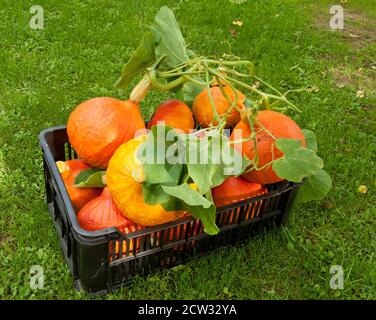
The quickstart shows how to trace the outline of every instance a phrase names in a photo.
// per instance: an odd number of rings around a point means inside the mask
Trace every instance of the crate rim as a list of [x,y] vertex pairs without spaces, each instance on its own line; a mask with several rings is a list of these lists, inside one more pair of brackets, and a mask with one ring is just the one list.
[[[43,129],[38,136],[41,147],[43,151],[43,155],[46,164],[52,172],[52,183],[57,192],[61,194],[66,210],[68,221],[74,231],[73,234],[77,241],[89,245],[96,245],[100,243],[104,243],[111,239],[116,240],[122,239],[126,240],[160,231],[164,229],[178,226],[197,219],[191,216],[139,230],[125,234],[115,227],[111,227],[96,231],[88,231],[80,227],[78,223],[77,217],[69,196],[57,167],[56,162],[47,143],[46,135],[59,130],[66,130],[66,125],[60,125]],[[301,183],[286,181],[286,185],[282,186],[280,189],[274,190],[266,194],[244,200],[231,204],[216,209],[216,214],[239,207],[239,204],[245,205],[265,199],[271,196],[277,196],[301,185]],[[54,163],[53,167],[50,167],[49,163]]]

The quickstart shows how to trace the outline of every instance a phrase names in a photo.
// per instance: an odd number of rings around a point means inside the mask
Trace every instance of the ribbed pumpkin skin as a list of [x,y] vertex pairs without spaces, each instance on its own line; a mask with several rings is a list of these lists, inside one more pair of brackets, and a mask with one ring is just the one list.
[[258,183],[250,182],[246,180],[240,176],[241,177],[230,177],[225,180],[222,184],[212,189],[212,193],[214,202],[217,208],[221,207],[244,200],[255,197],[262,194],[264,194],[267,192],[267,188]]
[[135,181],[134,176],[143,177],[142,164],[137,158],[137,151],[140,144],[144,142],[147,136],[142,135],[127,142],[120,146],[110,160],[106,175],[106,181],[110,192],[117,206],[125,217],[134,222],[143,226],[151,226],[175,220],[184,214],[184,212],[167,211],[160,205],[149,205],[145,203],[142,191],[142,183]]
[[109,188],[104,188],[102,194],[98,197],[92,200],[83,207],[79,212],[77,216],[77,220],[82,228],[88,231],[93,231],[100,230],[111,227],[117,227],[119,230],[124,232],[126,228],[131,226],[132,222],[125,218],[115,204],[108,189]]
[[153,117],[151,119],[148,124],[148,127],[150,130],[153,125],[157,125],[158,121],[164,121],[166,125],[176,129],[181,129],[185,133],[189,133],[190,129],[195,129],[195,124],[192,112],[190,108],[184,103],[176,99],[172,99],[164,102],[158,106]]
[[[212,122],[215,126],[219,123],[215,120],[214,122],[215,117],[210,100],[209,93],[208,89],[203,89],[196,97],[193,103],[193,113],[197,123],[203,127],[209,127]],[[222,93],[221,89],[217,86],[210,87],[210,89],[217,112],[220,117],[222,115],[232,106]],[[240,119],[240,115],[238,111],[234,107],[229,114],[226,121],[226,127],[234,127],[238,123]],[[237,107],[241,110],[244,108],[245,97],[242,93],[238,91]],[[231,101],[235,101],[235,96],[233,90],[228,86],[224,86],[224,90],[227,95]]]
[[76,210],[80,210],[84,205],[101,194],[102,190],[101,188],[78,188],[74,187],[75,179],[78,174],[82,171],[92,167],[78,159],[61,162],[57,162],[59,169],[61,175],[66,188],[72,203]]
[[[305,145],[304,136],[302,131],[298,125],[289,117],[281,113],[269,110],[259,111],[256,120],[278,139],[279,138],[301,139],[303,145]],[[275,140],[267,133],[263,130],[260,130],[256,135],[259,160],[258,166],[260,167],[272,161],[274,152],[274,159],[278,159],[284,155],[275,145]],[[274,172],[271,165],[261,170],[253,170],[243,175],[243,177],[249,181],[263,184],[272,184],[283,180]],[[255,155],[253,139],[245,142],[233,144],[234,148],[252,160]],[[248,122],[240,121],[236,126],[230,137],[231,140],[235,140],[235,130],[241,130],[241,137],[245,138],[250,136],[251,132]],[[259,129],[259,125],[255,125],[255,130]]]
[[86,101],[77,106],[68,119],[67,130],[69,141],[81,159],[92,166],[105,169],[108,165],[109,160],[117,148],[123,143],[133,138],[137,130],[146,128],[140,112],[138,105],[130,101],[123,101],[108,97],[98,97]]

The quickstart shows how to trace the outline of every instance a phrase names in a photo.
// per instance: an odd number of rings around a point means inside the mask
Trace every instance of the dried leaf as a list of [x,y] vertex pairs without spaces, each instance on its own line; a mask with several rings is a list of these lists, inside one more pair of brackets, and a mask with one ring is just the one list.
[[367,186],[363,185],[360,185],[358,188],[358,192],[361,193],[365,194],[365,192],[366,194],[368,190]]
[[359,38],[361,37],[355,34],[349,33],[349,37],[354,38]]
[[325,200],[324,202],[323,200],[322,207],[326,209],[330,209],[334,207],[334,205],[331,201],[327,200]]
[[360,98],[364,98],[365,94],[364,90],[358,90],[356,94],[357,97]]
[[252,88],[257,89],[260,87],[260,82],[259,81],[255,81],[253,85],[252,84]]
[[235,29],[231,28],[230,31],[230,33],[232,37],[236,37],[237,35],[237,31]]
[[243,23],[241,20],[235,20],[232,22],[234,26],[235,25],[236,25],[240,27],[244,24]]

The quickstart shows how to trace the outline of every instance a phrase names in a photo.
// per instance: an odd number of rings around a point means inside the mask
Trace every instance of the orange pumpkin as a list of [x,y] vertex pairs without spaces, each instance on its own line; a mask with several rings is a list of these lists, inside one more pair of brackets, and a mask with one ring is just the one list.
[[[203,127],[208,127],[211,125],[219,125],[215,117],[209,95],[209,90],[206,88],[197,95],[193,103],[193,113],[197,123]],[[231,103],[226,99],[221,90],[219,86],[212,86],[210,90],[218,116],[221,117],[226,113],[231,106]],[[226,127],[233,127],[238,123],[240,119],[240,115],[234,106],[233,108],[228,114],[226,118]],[[241,110],[245,108],[244,104],[245,96],[239,91],[237,91],[238,96],[237,103],[237,108]],[[235,95],[231,87],[224,85],[223,87],[224,91],[227,95],[230,101],[235,101]]]
[[77,106],[68,119],[67,130],[69,141],[81,159],[92,166],[106,169],[109,160],[117,148],[123,143],[133,138],[138,129],[145,129],[145,125],[140,112],[138,104],[129,100],[123,101],[108,97],[98,97],[86,101]]
[[102,188],[78,188],[74,186],[76,177],[81,171],[92,168],[90,166],[79,159],[74,160],[65,161],[57,161],[56,163],[70,198],[72,203],[76,210],[79,210],[87,203],[98,196],[99,196],[102,191]]
[[118,148],[110,161],[106,174],[106,181],[110,192],[116,204],[124,216],[135,223],[145,226],[151,226],[175,220],[182,216],[185,212],[175,211],[166,211],[160,204],[154,205],[145,204],[142,189],[142,183],[145,179],[141,161],[137,157],[137,152],[140,146],[146,139],[147,135],[141,135],[125,143]]
[[77,219],[81,227],[82,228],[88,231],[93,231],[100,230],[111,227],[115,227],[123,232],[132,225],[132,222],[124,217],[116,206],[107,187],[106,187],[100,195],[86,204],[79,212],[77,216]]
[[[258,112],[256,119],[259,124],[260,123],[262,127],[256,123],[255,124],[257,147],[259,159],[258,162],[258,167],[261,167],[283,156],[283,153],[276,146],[275,139],[282,138],[299,139],[302,141],[302,145],[305,145],[304,136],[302,131],[298,125],[289,117],[281,113],[269,110],[265,110]],[[274,172],[271,165],[270,165],[260,170],[253,170],[243,175],[248,181],[255,182],[265,185],[278,182],[283,180]],[[237,124],[232,133],[230,138],[232,141],[237,140],[240,138],[247,138],[252,134],[249,124],[246,120],[242,120]],[[234,148],[250,159],[253,160],[255,156],[254,142],[253,139],[233,144]],[[272,134],[274,138],[264,130],[261,128],[263,127]],[[235,130],[238,130],[238,136],[235,136]]]
[[[108,188],[104,188],[102,194],[85,205],[78,213],[77,218],[79,225],[84,229],[88,231],[94,231],[101,230],[106,228],[115,227],[124,234],[131,233],[144,228],[135,224],[131,221],[125,218],[117,207],[112,198]],[[130,241],[128,245],[128,253],[132,255],[134,248],[134,241]],[[115,254],[119,254],[119,247],[120,241],[115,241]],[[110,252],[110,256],[112,256],[113,241],[110,241],[109,246]],[[126,245],[126,241],[123,241],[123,254],[125,254],[127,249]],[[140,240],[136,239],[136,248],[139,249],[140,245]]]
[[190,108],[184,103],[176,99],[172,99],[164,102],[158,106],[153,117],[151,119],[148,124],[149,130],[153,125],[157,125],[159,121],[164,121],[166,125],[176,129],[181,129],[185,133],[189,133],[190,129],[194,129],[195,125],[192,112]]
[[220,185],[212,189],[212,194],[214,202],[217,207],[221,207],[244,200],[258,196],[267,192],[267,189],[259,183],[250,182],[241,177],[229,177]]

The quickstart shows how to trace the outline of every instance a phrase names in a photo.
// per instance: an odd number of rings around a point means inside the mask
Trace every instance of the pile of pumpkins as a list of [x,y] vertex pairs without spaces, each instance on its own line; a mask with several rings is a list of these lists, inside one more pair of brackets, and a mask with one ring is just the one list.
[[[68,119],[67,130],[69,141],[80,159],[56,162],[72,203],[77,212],[77,219],[82,228],[89,231],[99,230],[110,227],[115,227],[125,233],[134,231],[142,228],[176,220],[190,213],[184,212],[176,212],[166,211],[160,204],[152,205],[145,204],[142,189],[142,183],[144,176],[141,163],[135,155],[140,145],[145,141],[149,129],[159,121],[163,121],[169,126],[187,134],[197,127],[205,128],[216,124],[213,110],[209,95],[209,89],[219,118],[226,113],[226,128],[242,129],[242,137],[247,138],[252,133],[248,122],[242,119],[238,110],[245,110],[245,96],[239,91],[237,95],[237,107],[227,112],[231,105],[218,86],[213,85],[210,89],[206,88],[196,96],[192,108],[177,99],[165,101],[157,107],[146,128],[139,106],[141,99],[131,99],[124,101],[108,97],[98,97],[85,101],[75,108]],[[291,118],[279,112],[264,110],[257,113],[257,122],[269,131],[270,135],[256,127],[257,135],[258,163],[260,167],[284,155],[275,146],[275,139],[283,137],[301,140],[304,145],[304,137],[301,129]],[[268,192],[265,185],[284,180],[276,175],[270,165],[261,170],[252,170],[241,176],[227,178],[223,184],[212,189],[213,200],[217,208]],[[105,180],[107,186],[103,188],[75,188],[75,178],[82,171],[90,168],[100,168],[106,170]],[[241,150],[242,154],[252,160],[255,156],[253,139],[233,144],[235,150]],[[231,88],[223,86],[230,100],[234,101],[235,97]]]

